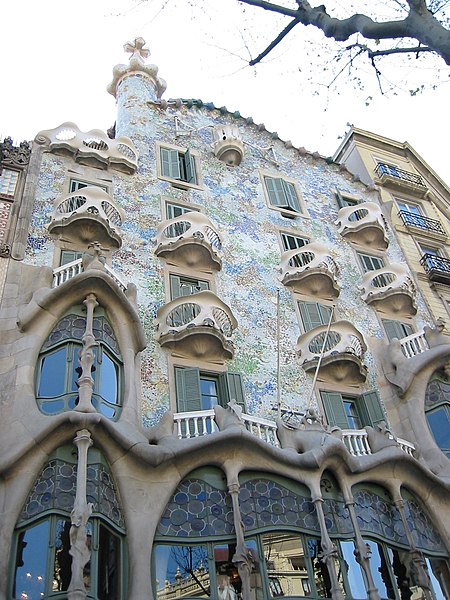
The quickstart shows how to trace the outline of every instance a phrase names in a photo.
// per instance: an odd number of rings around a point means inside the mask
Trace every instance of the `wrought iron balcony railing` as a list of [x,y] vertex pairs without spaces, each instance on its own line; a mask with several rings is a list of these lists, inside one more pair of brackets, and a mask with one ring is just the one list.
[[375,169],[378,176],[381,180],[386,177],[394,179],[407,184],[423,188],[426,188],[426,185],[423,179],[420,175],[404,170],[394,165],[391,165],[387,163],[378,163],[376,169]]
[[432,281],[448,284],[450,284],[450,260],[446,258],[438,256],[434,254],[427,253],[422,256],[420,262],[421,264],[427,274],[429,279]]
[[431,233],[435,233],[443,235],[447,235],[445,230],[440,222],[440,221],[426,217],[421,215],[415,214],[405,210],[400,210],[398,214],[401,218],[405,226],[410,227],[415,227],[426,231]]

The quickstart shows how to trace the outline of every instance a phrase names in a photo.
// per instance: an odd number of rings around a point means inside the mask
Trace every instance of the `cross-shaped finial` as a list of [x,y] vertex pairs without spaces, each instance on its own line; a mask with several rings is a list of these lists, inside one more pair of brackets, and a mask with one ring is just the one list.
[[140,62],[144,62],[144,59],[148,58],[150,54],[150,49],[144,48],[146,41],[141,37],[137,37],[132,43],[128,42],[124,46],[125,52],[131,53],[130,60],[135,59],[139,60]]

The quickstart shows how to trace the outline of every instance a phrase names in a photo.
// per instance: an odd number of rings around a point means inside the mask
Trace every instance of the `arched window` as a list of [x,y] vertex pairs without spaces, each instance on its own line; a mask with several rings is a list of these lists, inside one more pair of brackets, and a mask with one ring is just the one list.
[[[81,341],[86,327],[85,314],[81,308],[77,307],[59,321],[46,340],[41,350],[37,366],[36,379],[37,400],[40,411],[47,415],[51,415],[74,409],[78,402],[78,379],[81,374],[78,358],[82,345]],[[114,333],[102,309],[97,307],[94,314],[93,325],[93,334],[98,345],[94,349],[95,357],[91,372],[94,383],[92,402],[96,410],[110,419],[116,420],[119,416],[122,403],[122,359]]]
[[433,376],[428,384],[425,397],[425,411],[429,427],[438,446],[447,457],[450,458],[450,378],[446,375],[444,371],[437,371]]
[[[20,600],[46,598],[65,598],[71,577],[70,532],[70,513],[73,507],[75,496],[77,469],[71,447],[66,447],[58,450],[44,468],[32,489],[23,508],[16,527],[15,544],[10,597]],[[108,468],[97,449],[89,449],[87,475],[87,501],[93,503],[93,513],[87,524],[88,543],[91,551],[91,557],[84,570],[84,582],[88,592],[87,598],[98,600],[121,600],[123,596],[123,549],[124,523],[116,489]]]

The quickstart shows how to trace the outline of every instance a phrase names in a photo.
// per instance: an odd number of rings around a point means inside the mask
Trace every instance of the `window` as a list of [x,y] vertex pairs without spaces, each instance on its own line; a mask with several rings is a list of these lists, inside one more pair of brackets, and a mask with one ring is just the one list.
[[208,281],[176,275],[170,274],[170,285],[171,299],[173,300],[179,297],[192,295],[209,289],[209,283]]
[[377,392],[373,391],[357,396],[348,395],[335,392],[331,392],[321,391],[321,397],[326,417],[329,425],[340,427],[342,429],[359,429],[366,426],[372,426],[382,421],[387,421]]
[[408,324],[393,320],[387,319],[382,319],[382,323],[389,341],[395,338],[399,339],[399,340],[412,335],[413,331],[412,327]]
[[62,252],[61,250],[60,262],[60,266],[62,266],[72,262],[79,259],[83,257],[83,252],[82,252],[63,250]]
[[196,209],[189,207],[168,202],[166,202],[166,218],[170,220],[185,214],[196,210]]
[[285,211],[300,213],[302,212],[299,196],[294,183],[281,178],[277,178],[266,176],[264,176],[264,182],[270,205],[275,208]]
[[294,235],[283,232],[281,232],[281,240],[283,248],[285,251],[297,249],[301,248],[309,243],[309,239]]
[[[39,408],[45,415],[52,415],[74,409],[78,402],[78,380],[81,374],[79,363],[79,352],[82,348],[81,341],[86,325],[85,316],[77,311],[65,316],[52,331],[44,344],[38,362],[36,376],[37,399]],[[97,411],[110,419],[116,420],[119,416],[122,400],[122,358],[112,328],[99,308],[94,315],[93,332],[98,345],[94,351],[95,358],[91,373],[94,383],[92,402]]]
[[336,189],[335,195],[337,203],[340,209],[341,208],[351,206],[355,206],[363,202],[362,200],[343,194],[337,190]]
[[305,333],[317,327],[324,325],[328,325],[332,312],[332,307],[314,302],[302,301],[298,301],[298,305],[303,329]]
[[89,186],[98,187],[106,191],[108,191],[108,187],[100,184],[89,182],[80,181],[80,180],[71,179],[69,189],[70,193],[72,193]]
[[362,266],[364,273],[371,271],[380,269],[384,268],[385,264],[383,258],[376,256],[358,253],[358,256]]
[[433,376],[427,386],[425,397],[425,412],[428,425],[437,445],[446,456],[450,459],[450,380],[447,376],[444,371],[438,371]]
[[0,196],[6,198],[13,199],[16,191],[19,178],[19,172],[6,168],[2,168],[0,176]]
[[184,150],[180,149],[172,149],[165,147],[160,147],[160,171],[162,177],[194,185],[198,185],[197,168],[195,158],[191,153],[189,149]]
[[175,377],[177,408],[178,412],[188,412],[200,410],[209,410],[218,405],[225,407],[233,399],[245,410],[245,399],[241,375],[237,373],[225,373],[219,374],[201,371],[197,368],[187,368],[175,367]]

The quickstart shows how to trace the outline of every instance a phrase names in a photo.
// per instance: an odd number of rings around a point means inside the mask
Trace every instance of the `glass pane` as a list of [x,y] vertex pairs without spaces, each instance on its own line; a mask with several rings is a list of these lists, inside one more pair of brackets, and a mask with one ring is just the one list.
[[360,417],[357,411],[356,401],[352,399],[347,399],[343,398],[343,403],[347,418],[349,426],[349,428],[354,429],[361,429],[362,425]]
[[104,351],[102,355],[101,373],[99,391],[100,396],[105,399],[110,403],[117,404],[118,398],[117,399],[118,383],[118,369],[115,363]]
[[403,600],[417,600],[425,598],[421,587],[414,587],[415,594],[411,588],[408,575],[409,570],[407,566],[410,562],[410,557],[409,553],[403,551],[403,552],[387,548],[387,554],[389,558],[394,575],[394,579],[399,596]]
[[[308,538],[307,541],[308,554],[312,561],[313,565],[314,578],[318,596],[322,598],[331,598],[331,588],[332,586],[330,577],[327,566],[320,558],[322,550],[321,547],[320,540],[315,538]],[[335,564],[335,571],[337,575],[338,583],[340,590],[345,597],[342,568],[340,564],[340,560],[336,557]]]
[[[239,600],[242,596],[242,583],[236,566],[232,561],[236,551],[236,543],[214,545],[214,556],[216,577],[217,589],[217,596],[219,600]],[[262,593],[260,577],[257,571],[258,562],[256,544],[255,540],[247,540],[246,546],[253,558],[253,568],[250,576],[251,598],[255,600],[260,598]]]
[[441,559],[428,559],[427,557],[426,561],[431,582],[436,599],[437,600],[447,600],[450,596],[450,574],[448,566],[445,560]]
[[67,363],[67,357],[66,355],[67,347],[65,346],[54,352],[44,356],[41,363],[41,369],[38,394],[39,397],[55,397],[61,395],[65,392],[65,383]]
[[79,351],[81,350],[81,346],[73,345],[71,353],[71,361],[72,359],[70,370],[71,368],[70,375],[70,391],[78,391],[78,387],[77,382],[82,372],[81,366],[79,364]]
[[369,545],[371,552],[371,557],[370,562],[372,575],[375,585],[378,589],[380,596],[382,599],[386,598],[395,600],[396,596],[395,594],[389,569],[381,544],[375,542],[370,540],[363,540]]
[[213,379],[205,379],[201,377],[200,380],[201,393],[202,405],[202,409],[205,410],[211,409],[218,404],[218,398],[217,381]]
[[350,541],[342,541],[340,544],[341,548],[347,575],[347,579],[350,590],[349,589],[350,595],[354,600],[367,598],[367,594],[364,582],[362,571],[360,566],[357,562],[354,553],[355,545]]
[[42,598],[45,593],[45,582],[47,559],[47,555],[49,540],[49,522],[48,520],[20,533],[18,537],[18,543],[16,559],[15,583],[13,592],[14,598],[20,599],[37,600]]
[[102,525],[100,525],[99,532],[98,569],[98,600],[116,600],[119,596],[119,591],[118,587],[119,579],[120,551],[120,539]]
[[184,546],[180,545],[169,546],[165,544],[155,547],[154,558],[157,593],[158,600],[168,600],[174,597],[193,598],[210,598],[210,578],[209,573],[207,547],[203,545]]
[[444,406],[432,412],[427,412],[427,420],[436,442],[440,449],[450,458],[450,419],[449,410]]
[[265,561],[268,577],[269,589],[272,597],[287,596],[306,596],[309,592],[309,581],[304,550],[302,541],[299,535],[286,533],[280,534],[268,534],[263,536],[263,544]]
[[58,520],[56,523],[56,528],[54,544],[55,555],[52,588],[54,592],[67,590],[71,579],[71,568],[72,558],[69,553],[70,543],[69,533],[71,525],[68,520]]

